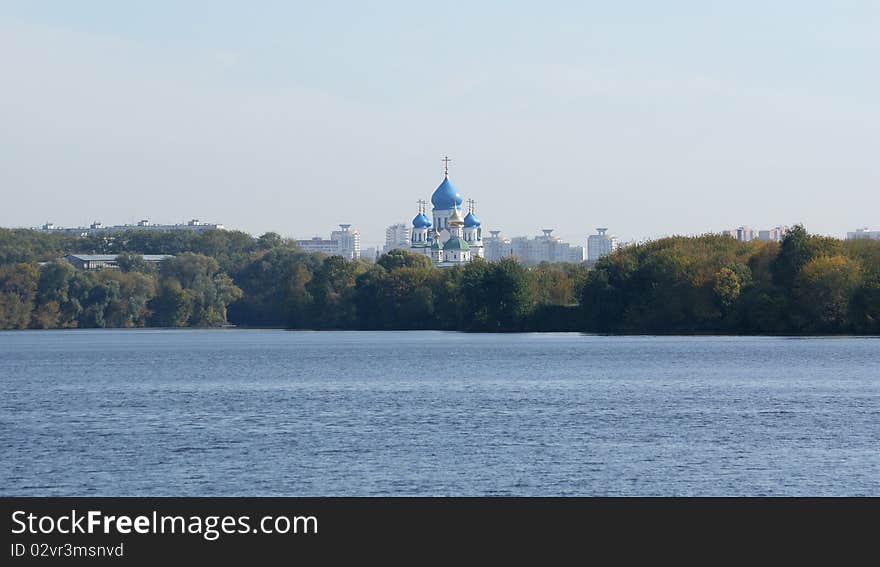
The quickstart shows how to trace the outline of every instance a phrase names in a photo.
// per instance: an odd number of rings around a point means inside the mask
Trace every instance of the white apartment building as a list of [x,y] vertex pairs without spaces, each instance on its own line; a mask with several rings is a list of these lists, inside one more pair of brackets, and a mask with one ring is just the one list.
[[305,252],[318,252],[330,255],[335,255],[339,254],[339,242],[331,239],[324,239],[319,236],[312,237],[314,238],[303,240],[296,240],[296,244]]
[[492,242],[492,257],[498,255],[502,258],[506,256],[515,256],[522,263],[528,265],[536,265],[542,262],[568,262],[579,263],[584,261],[584,248],[580,246],[573,246],[557,237],[552,235],[553,229],[542,229],[543,234],[532,238],[524,236],[509,239],[509,243],[505,243],[501,238],[491,238],[486,241],[487,251],[487,258],[489,258],[488,248],[490,239]]
[[587,238],[587,255],[589,261],[594,262],[603,257],[610,254],[620,246],[619,240],[616,236],[607,234],[608,228],[601,227],[596,229],[597,234],[591,235]]
[[501,231],[497,230],[490,230],[490,235],[484,242],[485,258],[489,261],[497,261],[509,256],[513,256],[512,244],[511,239],[501,235]]
[[730,229],[722,231],[722,234],[736,239],[737,240],[746,242],[755,239],[755,232],[750,227],[746,226],[741,226],[735,229]]
[[768,242],[772,241],[775,242],[781,242],[789,227],[777,226],[768,230],[759,230],[758,233],[757,239],[761,241]]
[[847,232],[846,240],[865,239],[880,240],[880,231],[873,231],[866,228],[860,228],[853,232]]
[[331,232],[331,240],[337,240],[339,243],[339,254],[348,259],[353,260],[359,259],[361,251],[360,242],[360,232],[356,229],[352,229],[350,224],[340,224],[340,230]]
[[380,248],[373,246],[375,247],[368,247],[361,250],[360,260],[365,260],[372,263],[376,262],[381,254]]
[[746,242],[754,240],[758,240],[767,242],[771,241],[780,242],[788,230],[788,227],[780,225],[767,230],[755,230],[747,226],[741,226],[735,229],[730,229],[722,231],[722,235],[730,236],[740,241]]
[[412,227],[404,223],[397,223],[386,228],[386,233],[385,244],[383,248],[383,254],[395,249],[409,249],[411,245]]

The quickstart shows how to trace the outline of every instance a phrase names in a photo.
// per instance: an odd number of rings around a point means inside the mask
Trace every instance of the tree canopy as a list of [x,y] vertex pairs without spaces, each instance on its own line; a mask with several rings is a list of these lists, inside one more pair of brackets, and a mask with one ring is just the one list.
[[[299,250],[294,243],[271,232],[255,238],[244,233],[218,230],[200,233],[136,231],[111,235],[81,237],[32,231],[0,229],[0,328],[35,328],[240,325],[319,329],[431,329],[477,331],[573,331],[643,333],[709,332],[738,333],[880,333],[880,241],[844,241],[809,234],[802,226],[795,226],[781,242],[743,242],[721,235],[666,238],[620,249],[597,262],[592,270],[578,264],[544,264],[528,268],[511,259],[491,263],[480,259],[459,267],[438,270],[427,257],[396,248],[373,264]],[[60,258],[67,253],[118,253],[118,270],[79,271]],[[142,254],[173,254],[158,267],[143,260]]]

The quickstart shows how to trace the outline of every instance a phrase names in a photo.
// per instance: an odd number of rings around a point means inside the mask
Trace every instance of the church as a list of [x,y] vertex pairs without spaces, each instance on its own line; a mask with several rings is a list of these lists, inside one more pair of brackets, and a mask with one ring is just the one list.
[[477,257],[484,258],[484,250],[481,223],[474,211],[474,200],[468,200],[468,213],[462,217],[463,197],[449,179],[448,163],[451,159],[444,157],[444,179],[431,196],[432,212],[431,218],[427,217],[426,202],[420,199],[418,213],[412,221],[411,244],[411,251],[429,256],[437,267],[446,267],[465,264]]

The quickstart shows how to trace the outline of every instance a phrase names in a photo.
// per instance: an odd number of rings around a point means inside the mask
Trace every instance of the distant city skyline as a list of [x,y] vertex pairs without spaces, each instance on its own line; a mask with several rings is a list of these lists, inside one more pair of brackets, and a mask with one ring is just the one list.
[[[22,228],[72,233],[81,230],[85,232],[117,232],[123,230],[205,230],[216,228],[227,230],[243,230],[222,224],[194,219],[179,222],[154,222],[148,219],[142,219],[135,222],[105,223],[97,219],[89,223],[73,224],[64,224],[48,221],[38,226],[9,225],[1,228]],[[767,229],[755,229],[746,224],[733,229],[725,228],[706,231],[702,233],[688,233],[671,231],[663,235],[639,238],[620,238],[616,235],[609,235],[608,244],[603,246],[603,254],[614,249],[620,244],[627,244],[676,235],[683,236],[694,236],[707,233],[727,235],[742,241],[758,240],[771,241],[781,241],[789,226],[777,225]],[[358,233],[358,248],[373,248],[381,252],[385,252],[396,247],[409,247],[404,245],[412,228],[410,223],[400,222],[386,226],[384,240],[378,239],[372,240],[362,238],[356,223],[343,223],[331,228],[332,233],[338,226],[351,227]],[[878,239],[880,232],[869,227],[857,227],[855,231],[845,230],[827,234],[836,238],[847,239],[867,238]],[[319,240],[326,231],[311,235],[301,234],[285,234],[274,230],[254,231],[243,231],[257,237],[267,232],[275,232],[283,237],[298,241]],[[605,240],[604,232],[608,228],[597,228],[598,234],[587,234],[580,238],[572,238],[572,245],[588,244],[598,236],[601,240]],[[487,232],[497,232],[508,238],[519,239],[541,237],[535,234],[511,234],[498,228]],[[540,229],[547,237],[547,232],[555,232],[555,229]]]
[[880,204],[880,110],[880,78],[875,68],[880,56],[880,5],[872,2],[686,2],[675,10],[659,2],[446,3],[442,7],[401,2],[335,5],[262,2],[244,9],[236,2],[113,3],[84,0],[5,3],[0,22],[0,61],[5,74],[0,96],[0,227],[135,222],[144,216],[173,224],[195,216],[254,234],[273,231],[296,239],[325,234],[342,222],[359,227],[366,246],[382,246],[386,226],[411,219],[416,198],[427,198],[442,179],[442,155],[452,157],[450,176],[464,194],[479,196],[477,210],[487,230],[499,229],[510,235],[531,235],[546,227],[566,241],[581,244],[596,226],[607,226],[623,240],[716,232],[748,222],[753,227],[804,224],[809,231],[841,237],[858,227],[873,227]]

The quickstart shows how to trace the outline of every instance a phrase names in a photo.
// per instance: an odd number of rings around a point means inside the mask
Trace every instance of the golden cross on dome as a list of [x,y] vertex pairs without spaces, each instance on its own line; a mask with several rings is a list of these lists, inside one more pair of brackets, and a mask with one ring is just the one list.
[[445,162],[444,163],[444,175],[448,177],[449,166],[449,162],[453,161],[447,156],[449,155],[445,155],[443,159],[441,161]]
[[417,202],[419,206],[419,213],[420,213],[424,214],[425,212],[426,201],[420,198]]

